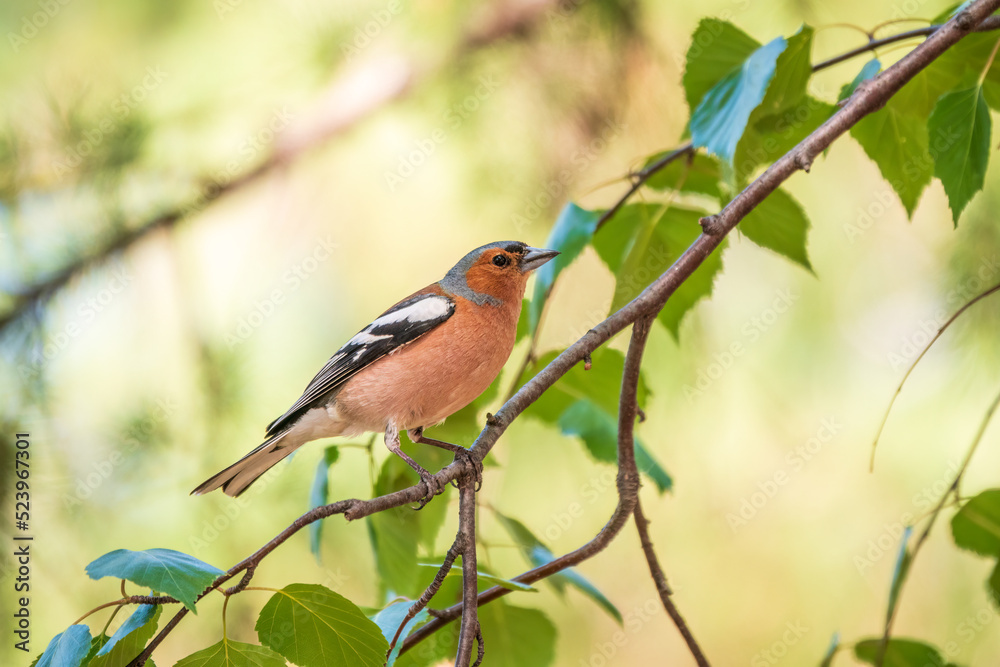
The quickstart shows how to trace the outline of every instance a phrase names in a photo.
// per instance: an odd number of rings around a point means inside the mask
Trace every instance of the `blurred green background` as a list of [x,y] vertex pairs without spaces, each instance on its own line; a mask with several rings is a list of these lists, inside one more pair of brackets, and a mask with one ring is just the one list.
[[[321,446],[306,447],[270,481],[238,503],[220,494],[189,498],[188,490],[259,442],[263,426],[286,408],[330,353],[389,304],[439,277],[471,247],[509,237],[540,246],[566,200],[594,208],[612,203],[647,155],[679,144],[689,112],[679,83],[690,34],[702,16],[725,17],[761,41],[793,33],[803,21],[818,27],[814,62],[865,42],[863,31],[891,19],[930,18],[944,2],[758,1],[545,3],[249,1],[5,1],[0,8],[0,314],[27,288],[159,214],[195,202],[188,217],[153,231],[7,325],[0,337],[5,509],[14,432],[31,432],[33,488],[32,654],[27,658],[3,640],[0,663],[25,666],[52,637],[93,606],[117,597],[115,582],[88,580],[83,566],[113,548],[174,547],[227,569],[302,514]],[[644,365],[652,395],[638,433],[674,478],[674,491],[660,497],[647,481],[641,496],[677,603],[714,665],[815,664],[837,630],[846,642],[880,633],[902,521],[926,512],[945,488],[998,387],[997,300],[980,303],[944,337],[915,372],[888,423],[874,475],[867,472],[870,442],[885,406],[907,365],[948,313],[1000,277],[1000,175],[995,167],[956,231],[939,182],[928,188],[912,221],[856,143],[843,136],[815,166],[787,183],[813,222],[809,245],[815,276],[734,234],[712,296],[684,319],[679,345],[657,324]],[[482,502],[519,519],[561,554],[594,537],[614,508],[613,468],[593,462],[579,444],[537,421],[521,419],[501,438],[480,497]],[[521,595],[514,602],[543,609],[558,626],[557,665],[689,664],[690,656],[657,600],[634,533],[628,526],[607,551],[578,568],[629,617],[624,645],[611,644],[617,624],[578,593]],[[991,563],[955,549],[942,521],[912,571],[894,633],[928,640],[964,666],[998,664],[1000,623],[983,587]],[[381,605],[366,528],[334,518],[324,528],[322,566],[299,535],[263,563],[254,583],[276,587],[299,581],[324,584],[362,605]],[[560,278],[543,328],[540,351],[564,348],[606,315],[615,285],[590,249]],[[155,653],[164,666],[219,639],[221,603],[211,599]],[[331,497],[367,497],[372,493],[365,449],[346,449],[331,474]],[[527,569],[510,539],[483,510],[484,559],[504,577]],[[1000,431],[994,424],[966,477],[967,494],[997,483]],[[247,593],[229,604],[229,636],[249,642],[263,596]],[[819,74],[812,94],[829,102],[866,61],[862,57]],[[289,158],[250,183],[207,203],[218,188],[263,164],[277,149]],[[445,550],[456,525],[454,499],[437,551]],[[6,559],[1,597],[7,610],[12,586]],[[881,27],[880,36],[922,24],[917,21]],[[906,51],[893,46],[878,55],[890,62]],[[338,132],[328,123],[363,115]],[[566,520],[574,502],[585,514]]]

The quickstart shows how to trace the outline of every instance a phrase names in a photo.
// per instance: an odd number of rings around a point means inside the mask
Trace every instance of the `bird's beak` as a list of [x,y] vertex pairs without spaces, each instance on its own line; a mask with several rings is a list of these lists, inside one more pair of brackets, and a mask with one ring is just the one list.
[[527,273],[538,268],[561,253],[558,251],[531,247],[527,247],[526,252],[522,259],[520,266],[522,273]]

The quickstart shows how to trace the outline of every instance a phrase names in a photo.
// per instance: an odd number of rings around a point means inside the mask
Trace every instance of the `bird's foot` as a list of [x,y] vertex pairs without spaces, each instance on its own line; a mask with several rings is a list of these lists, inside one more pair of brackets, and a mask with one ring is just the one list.
[[418,506],[413,509],[420,510],[429,503],[432,498],[442,492],[443,488],[434,475],[423,469],[417,471],[426,489],[426,494],[421,500]]

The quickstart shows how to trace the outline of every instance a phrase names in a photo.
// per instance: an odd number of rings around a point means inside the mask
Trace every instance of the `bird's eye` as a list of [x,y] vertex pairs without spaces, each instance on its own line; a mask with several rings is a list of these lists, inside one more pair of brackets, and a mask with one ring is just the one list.
[[500,267],[504,267],[508,265],[510,261],[508,257],[502,254],[499,254],[494,256],[492,261],[494,265]]

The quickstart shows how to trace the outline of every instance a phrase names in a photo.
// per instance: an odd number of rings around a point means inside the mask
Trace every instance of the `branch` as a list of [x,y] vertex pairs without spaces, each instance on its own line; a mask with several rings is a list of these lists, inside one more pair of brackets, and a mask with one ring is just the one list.
[[[531,583],[576,564],[601,551],[616,536],[635,509],[639,481],[631,441],[636,410],[634,381],[638,379],[638,369],[650,322],[674,292],[719,245],[724,237],[754,208],[783,183],[861,119],[880,108],[913,77],[1000,6],[1000,0],[976,0],[891,67],[859,87],[839,111],[775,163],[731,201],[720,213],[701,219],[704,231],[667,271],[645,288],[637,297],[586,333],[517,391],[488,422],[468,453],[481,463],[515,418],[576,364],[630,324],[636,323],[625,366],[619,416],[618,477],[619,501],[614,513],[599,534],[591,541],[576,550],[514,578],[521,583]],[[212,589],[256,564],[305,525],[341,513],[350,521],[387,509],[417,502],[425,495],[422,483],[369,500],[344,500],[308,511],[254,554],[219,577]],[[444,611],[406,639],[403,651],[462,614],[462,605],[456,605]],[[130,665],[142,665],[154,649],[188,611],[183,607]],[[459,478],[466,469],[464,462],[455,461],[434,476],[443,485]],[[497,598],[509,591],[495,586],[476,596],[477,606]],[[632,188],[616,206],[620,206],[636,190]]]
[[327,91],[300,124],[279,136],[271,154],[264,162],[238,178],[222,183],[213,178],[204,178],[199,185],[195,198],[119,234],[97,250],[71,262],[55,273],[13,294],[13,303],[0,317],[0,332],[64,288],[77,276],[101,265],[159,229],[172,229],[193,211],[200,210],[215,201],[281,169],[316,147],[347,132],[389,104],[405,97],[423,81],[432,79],[456,63],[506,37],[527,34],[529,27],[538,22],[556,5],[555,0],[534,0],[519,4],[502,3],[487,20],[471,27],[461,39],[454,55],[440,58],[441,66],[428,73],[421,73],[414,63],[401,57],[371,59],[348,69],[335,79]]
[[456,667],[467,667],[471,658],[472,644],[479,636],[479,654],[473,667],[478,667],[482,660],[484,646],[482,641],[477,612],[478,585],[475,523],[476,513],[476,483],[472,474],[466,474],[459,481],[460,506],[459,513],[459,536],[462,542],[463,594],[464,608],[459,636],[459,644],[455,663]]

